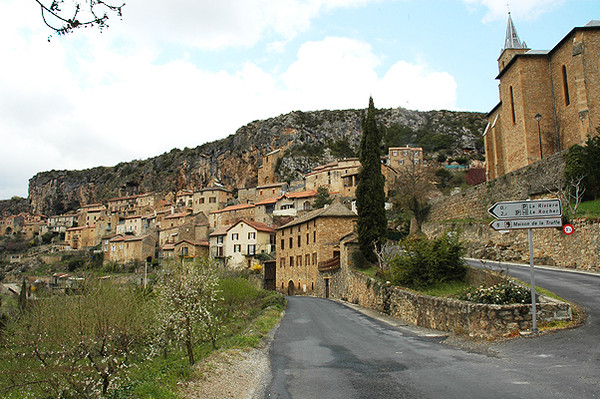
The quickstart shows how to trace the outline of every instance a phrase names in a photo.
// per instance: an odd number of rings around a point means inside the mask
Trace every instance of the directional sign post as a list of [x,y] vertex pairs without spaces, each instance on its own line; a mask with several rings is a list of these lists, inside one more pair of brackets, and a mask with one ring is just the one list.
[[537,332],[534,270],[533,253],[532,229],[543,228],[562,228],[562,207],[560,199],[551,199],[547,200],[505,201],[496,203],[487,211],[496,218],[490,225],[494,230],[499,231],[521,229],[528,229],[531,287],[532,315],[533,324],[532,327],[532,332]]

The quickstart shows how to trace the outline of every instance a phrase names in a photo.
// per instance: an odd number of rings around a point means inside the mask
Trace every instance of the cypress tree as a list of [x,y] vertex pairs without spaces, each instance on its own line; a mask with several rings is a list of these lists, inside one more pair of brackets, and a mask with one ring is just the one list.
[[382,139],[382,135],[377,126],[374,103],[372,97],[369,100],[369,106],[366,117],[362,122],[363,133],[360,145],[360,160],[362,167],[359,173],[359,180],[356,192],[356,202],[358,213],[357,227],[359,244],[361,251],[368,260],[372,262],[376,261],[373,244],[380,244],[385,235],[387,224],[385,210],[384,176],[381,171],[380,147]]

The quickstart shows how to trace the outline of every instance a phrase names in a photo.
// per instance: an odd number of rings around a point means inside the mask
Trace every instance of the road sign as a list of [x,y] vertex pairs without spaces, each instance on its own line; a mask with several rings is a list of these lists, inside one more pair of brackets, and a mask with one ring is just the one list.
[[562,219],[559,217],[551,217],[553,218],[517,219],[502,219],[494,220],[490,225],[494,230],[498,231],[502,230],[525,229],[550,228],[554,227],[557,228],[562,228]]
[[562,210],[561,201],[558,199],[550,199],[546,200],[514,201],[496,202],[488,211],[493,217],[501,219],[543,218],[556,217],[562,216]]
[[563,227],[563,231],[566,235],[570,235],[573,234],[574,230],[575,230],[573,225],[569,224],[565,224]]

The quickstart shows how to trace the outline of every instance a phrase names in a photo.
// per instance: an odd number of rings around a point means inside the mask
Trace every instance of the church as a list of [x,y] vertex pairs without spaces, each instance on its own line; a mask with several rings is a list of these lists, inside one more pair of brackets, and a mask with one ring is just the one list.
[[498,72],[500,102],[487,114],[488,122],[484,134],[487,179],[491,180],[538,161],[550,155],[567,149],[574,144],[584,144],[588,136],[599,134],[596,130],[600,125],[600,21],[591,20],[586,26],[573,28],[552,50],[531,50],[519,37],[509,12],[504,48],[498,60]]

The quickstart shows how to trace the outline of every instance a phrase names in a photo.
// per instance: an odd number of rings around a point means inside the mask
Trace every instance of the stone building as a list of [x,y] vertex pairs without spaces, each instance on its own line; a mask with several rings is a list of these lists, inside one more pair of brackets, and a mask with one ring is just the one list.
[[423,153],[423,149],[419,147],[390,147],[388,153],[387,162],[388,160],[388,165],[397,170],[398,170],[409,165],[414,165],[416,166],[424,164]]
[[262,158],[262,165],[258,169],[258,185],[266,185],[271,184],[276,182],[275,173],[278,160],[283,157],[284,153],[281,149],[277,149],[270,152],[263,157]]
[[116,235],[111,238],[103,240],[104,263],[109,262],[124,263],[136,261],[141,261],[152,262],[155,256],[156,239],[150,235],[140,236],[130,236]]
[[233,205],[210,213],[208,218],[211,228],[217,228],[225,226],[229,226],[241,219],[254,220],[254,214],[255,206],[252,204],[240,204],[238,205]]
[[276,286],[278,291],[289,294],[309,294],[315,292],[315,285],[319,278],[319,265],[325,267],[339,261],[340,251],[340,239],[354,231],[357,216],[338,201],[325,208],[315,210],[277,229],[276,241],[277,245]]
[[97,237],[97,226],[95,225],[88,226],[87,224],[83,226],[70,228],[65,231],[65,242],[72,250],[77,250],[85,248],[93,247],[101,241]]
[[583,144],[589,135],[596,135],[596,129],[600,124],[600,21],[593,21],[582,27],[573,28],[552,50],[531,50],[520,39],[509,14],[504,48],[498,60],[498,73],[500,102],[487,114],[488,124],[484,133],[487,175],[487,179],[493,179],[538,161],[547,156],[566,149],[575,144]]
[[305,176],[305,190],[318,190],[318,188],[322,186],[327,187],[330,192],[340,193],[344,193],[344,187],[350,183],[346,180],[351,176],[357,176],[361,166],[360,162],[358,158],[350,158],[341,160],[324,165],[319,166]]
[[204,188],[194,193],[192,199],[193,214],[197,214],[201,212],[208,216],[212,212],[216,211],[224,207],[227,202],[232,198],[232,193],[223,186],[215,183],[212,186]]

